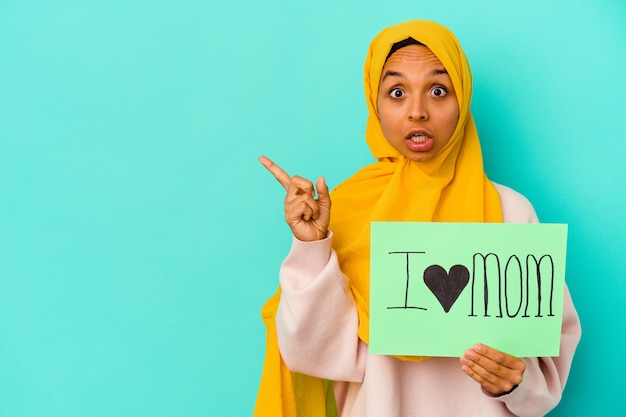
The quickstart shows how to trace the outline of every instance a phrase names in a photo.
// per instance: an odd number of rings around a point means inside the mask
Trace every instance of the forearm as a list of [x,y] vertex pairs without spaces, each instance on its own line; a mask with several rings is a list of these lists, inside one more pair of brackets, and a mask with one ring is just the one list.
[[283,263],[280,273],[282,293],[276,321],[279,345],[282,357],[289,368],[294,371],[332,380],[361,381],[363,377],[366,346],[360,342],[357,335],[358,325],[358,317],[354,301],[346,278],[341,272],[335,254],[330,247],[332,236],[313,242],[302,242],[295,239],[289,254]]
[[575,351],[581,336],[580,322],[566,287],[564,301],[564,307],[560,353],[558,357],[522,358],[526,364],[526,369],[522,383],[510,394],[497,398],[506,404],[510,411],[519,416],[544,416],[559,403],[567,380]]

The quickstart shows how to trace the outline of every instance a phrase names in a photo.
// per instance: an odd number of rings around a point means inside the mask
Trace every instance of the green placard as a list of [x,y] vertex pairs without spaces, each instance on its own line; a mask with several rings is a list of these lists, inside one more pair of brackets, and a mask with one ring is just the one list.
[[370,352],[376,354],[446,356],[459,356],[476,343],[482,343],[519,357],[558,356],[562,318],[567,237],[567,224],[551,224],[372,222],[371,231]]

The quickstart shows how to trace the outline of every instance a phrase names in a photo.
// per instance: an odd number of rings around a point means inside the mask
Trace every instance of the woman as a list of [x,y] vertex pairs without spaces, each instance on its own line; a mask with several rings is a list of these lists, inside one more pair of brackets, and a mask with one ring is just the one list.
[[292,177],[264,156],[259,159],[286,189],[285,217],[294,235],[292,249],[283,264],[280,274],[281,290],[264,306],[263,313],[268,332],[266,361],[255,416],[323,415],[391,417],[420,416],[544,416],[560,399],[580,335],[580,324],[567,290],[565,295],[560,357],[519,358],[478,343],[459,358],[392,357],[369,354],[369,223],[375,221],[538,222],[530,202],[517,192],[489,181],[484,173],[479,140],[470,111],[471,75],[466,57],[454,35],[442,25],[427,21],[410,21],[385,29],[372,41],[365,64],[365,91],[369,113],[366,135],[368,145],[377,162],[362,169],[330,193],[322,177],[314,185],[304,178]]

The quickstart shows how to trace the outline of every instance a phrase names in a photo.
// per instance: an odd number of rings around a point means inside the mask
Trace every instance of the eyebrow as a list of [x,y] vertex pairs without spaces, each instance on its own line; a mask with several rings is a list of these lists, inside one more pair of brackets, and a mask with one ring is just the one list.
[[[392,76],[404,78],[405,76],[403,73],[396,71],[387,70],[383,75],[381,79],[381,84],[387,77]],[[429,77],[445,74],[448,74],[448,71],[444,68],[440,68],[442,69],[435,69],[429,72],[427,75]]]
[[448,74],[448,71],[444,68],[440,69],[435,69],[428,74],[430,76],[445,74]]

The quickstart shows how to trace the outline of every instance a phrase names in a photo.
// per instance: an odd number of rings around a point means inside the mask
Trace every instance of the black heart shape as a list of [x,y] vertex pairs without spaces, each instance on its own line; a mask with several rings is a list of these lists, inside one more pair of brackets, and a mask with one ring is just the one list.
[[449,275],[441,265],[430,265],[424,272],[424,282],[438,300],[447,314],[469,281],[469,271],[464,265],[455,265],[450,268]]

